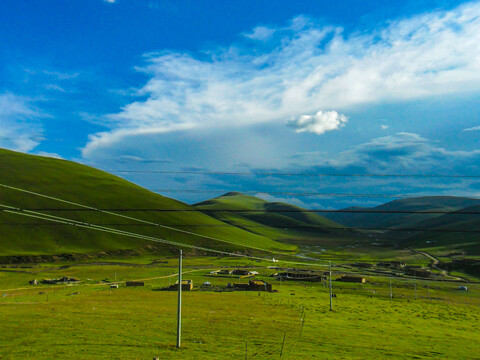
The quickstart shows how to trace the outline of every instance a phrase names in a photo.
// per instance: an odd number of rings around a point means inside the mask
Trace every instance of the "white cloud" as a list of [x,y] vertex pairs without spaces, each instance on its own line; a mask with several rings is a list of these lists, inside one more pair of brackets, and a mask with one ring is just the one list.
[[467,132],[470,131],[480,131],[480,126],[474,126],[476,127],[472,127],[464,129],[463,131]]
[[0,94],[0,147],[6,148],[23,152],[29,151],[33,149],[43,140],[42,135],[43,131],[41,127],[35,119],[46,116],[29,103],[29,99],[9,93]]
[[302,207],[307,207],[306,203],[295,197],[281,197],[275,196],[265,193],[260,192],[254,195],[254,196],[269,202],[278,202],[291,204],[296,205]]
[[338,129],[343,126],[347,121],[347,117],[334,111],[319,111],[313,115],[302,115],[287,122],[287,126],[294,128],[297,133],[305,132],[309,132],[314,133],[318,135],[322,134],[326,132]]
[[247,33],[244,34],[244,36],[250,39],[255,40],[259,40],[264,41],[270,38],[275,33],[274,29],[263,26],[259,26],[254,28],[251,32]]
[[63,159],[63,157],[56,153],[45,152],[43,151],[38,151],[40,152],[36,152],[35,155],[46,157],[54,158],[59,159]]
[[104,0],[104,2],[111,3],[112,4],[116,2],[116,0]]
[[382,130],[386,130],[390,127],[389,126],[382,124],[381,127]]
[[268,123],[283,123],[286,119],[299,118],[300,114],[312,114],[321,109],[333,109],[346,113],[355,106],[385,102],[399,102],[444,94],[470,92],[480,90],[480,2],[465,4],[450,11],[440,11],[391,22],[382,29],[366,34],[343,35],[342,29],[317,24],[304,17],[293,19],[290,26],[277,28],[256,27],[249,36],[264,40],[258,48],[240,44],[228,48],[206,52],[197,58],[191,55],[171,52],[146,54],[147,66],[136,69],[145,73],[151,78],[137,93],[142,99],[126,105],[117,113],[106,116],[105,120],[111,130],[93,135],[83,151],[83,157],[93,157],[98,149],[118,145],[127,137],[166,133],[181,130],[185,132],[199,131],[203,129],[223,127],[235,128]]

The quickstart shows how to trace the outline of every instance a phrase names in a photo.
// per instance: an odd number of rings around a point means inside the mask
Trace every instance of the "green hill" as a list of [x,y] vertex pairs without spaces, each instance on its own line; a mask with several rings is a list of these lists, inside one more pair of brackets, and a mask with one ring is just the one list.
[[[222,221],[236,226],[257,234],[280,240],[318,236],[329,233],[337,228],[343,228],[343,226],[335,222],[315,213],[306,212],[304,208],[289,204],[277,202],[268,202],[259,198],[235,192],[230,192],[222,196],[195,204],[194,206],[208,214]],[[232,210],[242,210],[242,212],[235,212]],[[246,212],[243,210],[251,210],[251,212]]]
[[[154,193],[118,177],[90,167],[69,161],[29,155],[0,149],[0,184],[16,187],[100,209],[133,209],[135,210],[116,212],[122,215],[133,217],[224,240],[231,243],[226,243],[200,237],[96,211],[85,211],[81,207],[28,193],[0,187],[0,209],[10,206],[25,209],[61,209],[61,211],[37,210],[44,214],[90,223],[101,224],[110,228],[191,244],[225,250],[244,250],[243,245],[270,250],[295,250],[294,246],[278,243],[265,236],[228,226],[184,203]],[[52,222],[0,211],[0,255],[43,255],[69,253],[81,253],[123,249],[141,248],[153,243],[147,241],[75,226]],[[189,210],[172,212],[162,211],[147,211],[147,209],[178,210]],[[167,245],[153,244],[166,251],[172,248]],[[29,215],[37,216],[35,212]]]
[[416,229],[431,229],[444,230],[444,232],[436,231],[422,231],[403,238],[401,245],[427,249],[432,248],[442,251],[454,251],[463,250],[469,255],[480,255],[480,215],[476,214],[468,214],[472,212],[480,212],[480,205],[475,205],[457,211],[467,213],[465,214],[446,214],[427,220],[419,222],[414,225]]
[[382,211],[390,212],[399,211],[456,211],[471,206],[480,205],[480,200],[460,197],[442,196],[433,196],[429,197],[407,198],[405,199],[395,200],[373,208],[348,208],[344,210],[364,210],[379,211],[380,213],[331,213],[325,216],[334,221],[340,222],[345,225],[351,227],[391,228],[403,227],[404,228],[415,227],[415,224],[441,216],[441,214],[412,214],[390,213],[381,213]]

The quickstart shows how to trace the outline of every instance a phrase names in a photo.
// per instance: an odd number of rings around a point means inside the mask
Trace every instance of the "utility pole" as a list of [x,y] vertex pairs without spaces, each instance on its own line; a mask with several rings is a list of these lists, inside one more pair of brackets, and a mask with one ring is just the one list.
[[414,279],[414,288],[415,300],[417,300],[417,291],[416,276]]
[[177,342],[176,347],[179,348],[181,347],[181,310],[182,302],[181,304],[182,288],[182,250],[180,250],[179,257],[179,262],[178,283],[178,301],[177,322]]
[[329,286],[330,304],[330,311],[332,311],[333,310],[332,305],[332,283],[331,274],[332,276],[331,267],[331,261],[329,261]]
[[280,357],[282,357],[283,353],[284,344],[285,342],[286,332],[285,330],[284,335],[281,348]]
[[392,283],[391,276],[389,277],[389,281],[390,297],[390,303],[392,300]]

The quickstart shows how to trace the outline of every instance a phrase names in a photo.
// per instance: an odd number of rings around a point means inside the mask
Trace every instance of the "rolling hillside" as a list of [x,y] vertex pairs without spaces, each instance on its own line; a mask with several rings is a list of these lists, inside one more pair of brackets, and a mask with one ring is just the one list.
[[[480,215],[474,214],[445,214],[434,218],[416,223],[414,228],[423,229],[430,229],[447,230],[444,232],[430,232],[426,231],[414,233],[415,234],[403,238],[401,245],[425,249],[434,248],[441,251],[451,251],[461,250],[465,251],[467,255],[480,255]],[[476,212],[480,213],[480,205],[463,208],[457,211],[467,213]],[[454,230],[460,230],[456,233]]]
[[[13,255],[40,255],[94,252],[138,248],[153,245],[167,250],[168,246],[125,236],[54,222],[37,219],[38,213],[106,226],[110,228],[142,234],[195,245],[212,247],[224,250],[243,250],[242,244],[263,249],[294,250],[294,246],[278,243],[267,237],[233,227],[228,226],[186,204],[151,192],[125,180],[102,171],[73,162],[50,158],[29,155],[0,149],[0,184],[16,187],[100,209],[121,209],[116,213],[205,235],[225,240],[232,243],[220,242],[195,236],[133,220],[86,209],[74,205],[16,190],[0,187],[0,233],[0,256]],[[6,206],[32,210],[36,212],[20,215],[6,212]],[[146,211],[146,209],[177,210],[188,210],[171,212]]]
[[[259,198],[235,192],[230,192],[222,196],[195,204],[195,207],[220,220],[245,229],[253,233],[270,237],[277,239],[283,239],[310,236],[319,236],[330,232],[338,228],[343,228],[343,226],[318,214],[306,212],[303,208],[290,204],[275,202],[268,202]],[[252,212],[233,212],[230,210],[252,210]]]
[[[390,213],[332,213],[325,216],[330,219],[351,227],[391,228],[411,228],[424,221],[442,216],[441,214],[412,214]],[[360,211],[364,210],[385,211],[455,211],[471,206],[480,205],[480,200],[468,198],[443,196],[434,196],[432,197],[427,197],[409,198],[392,201],[373,208],[348,208],[344,210],[356,210]]]

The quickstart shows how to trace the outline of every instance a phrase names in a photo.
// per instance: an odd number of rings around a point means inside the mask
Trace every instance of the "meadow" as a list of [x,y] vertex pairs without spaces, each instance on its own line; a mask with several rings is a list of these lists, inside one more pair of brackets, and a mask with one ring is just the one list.
[[[368,275],[365,285],[333,281],[333,311],[329,310],[328,287],[323,283],[291,282],[275,280],[269,276],[276,271],[265,266],[273,264],[229,258],[189,257],[184,260],[184,279],[192,279],[196,287],[207,281],[221,288],[230,282],[248,282],[244,279],[211,276],[209,271],[223,267],[249,266],[261,273],[256,277],[273,283],[274,293],[240,291],[230,292],[201,291],[183,292],[183,328],[181,349],[175,348],[177,292],[158,291],[176,280],[177,258],[156,258],[117,259],[103,262],[77,263],[52,263],[0,268],[0,359],[86,359],[148,359],[153,357],[183,359],[296,359],[301,358],[344,359],[431,359],[478,359],[478,340],[480,336],[480,284],[467,284],[469,291],[458,291],[459,283],[436,281],[415,281],[405,278],[392,278],[393,299],[389,295],[389,278]],[[83,281],[78,285],[27,285],[30,279],[57,278],[65,275],[79,278]],[[121,285],[118,289],[110,289],[109,281],[143,279],[146,287],[132,288]],[[343,270],[335,268],[334,278]]]

